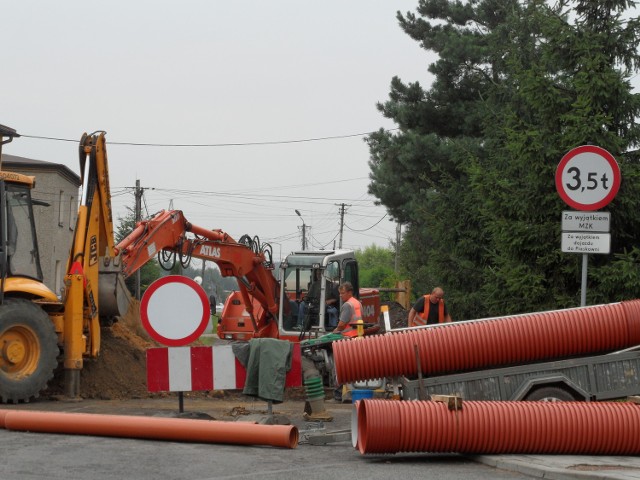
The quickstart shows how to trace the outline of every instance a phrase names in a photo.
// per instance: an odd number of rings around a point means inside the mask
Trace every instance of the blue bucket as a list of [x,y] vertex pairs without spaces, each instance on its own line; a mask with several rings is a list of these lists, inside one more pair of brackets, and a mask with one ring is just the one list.
[[352,403],[354,403],[359,400],[364,399],[369,399],[373,398],[373,394],[374,394],[373,390],[359,389],[357,390],[352,390],[351,393]]

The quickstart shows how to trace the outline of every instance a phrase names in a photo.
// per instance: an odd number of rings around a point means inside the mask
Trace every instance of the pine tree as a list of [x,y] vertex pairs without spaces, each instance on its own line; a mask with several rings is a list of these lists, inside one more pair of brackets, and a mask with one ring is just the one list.
[[402,248],[402,262],[413,273],[415,290],[429,291],[436,283],[444,287],[457,319],[574,306],[579,295],[579,258],[560,252],[561,211],[567,208],[555,192],[554,171],[563,154],[579,144],[593,143],[609,150],[619,159],[624,183],[611,207],[613,255],[591,258],[589,298],[593,303],[640,296],[640,275],[638,247],[640,187],[637,156],[627,153],[638,142],[638,95],[632,94],[629,79],[638,68],[637,42],[639,29],[637,18],[624,22],[621,16],[633,1],[583,1],[550,5],[542,1],[459,1],[422,0],[416,14],[397,15],[402,29],[425,48],[437,52],[441,58],[429,68],[436,78],[428,92],[417,83],[406,84],[394,77],[388,102],[378,106],[383,115],[397,122],[399,133],[379,131],[369,137],[372,176],[371,191],[398,221],[408,225]]

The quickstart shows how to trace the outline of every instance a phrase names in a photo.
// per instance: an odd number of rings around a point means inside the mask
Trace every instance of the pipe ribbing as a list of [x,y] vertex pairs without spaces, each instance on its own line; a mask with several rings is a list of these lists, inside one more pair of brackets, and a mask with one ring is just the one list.
[[4,410],[4,428],[11,430],[28,431],[44,433],[58,433],[133,438],[244,445],[267,445],[288,448],[296,448],[298,441],[298,429],[292,425],[266,425],[243,422],[229,422],[171,418],[73,413]]
[[626,302],[456,323],[450,323],[361,338],[358,342],[347,340],[334,342],[333,347],[335,366],[338,384],[377,378],[417,374],[417,363],[414,345],[418,347],[422,372],[429,375],[442,374],[581,355],[609,352],[640,344],[640,299]]
[[352,422],[352,436],[355,446],[362,454],[410,452],[455,452],[469,454],[563,454],[586,455],[640,455],[640,406],[631,403],[615,402],[490,402],[466,401],[460,410],[449,410],[446,403],[427,401],[360,400],[355,407],[356,422]]

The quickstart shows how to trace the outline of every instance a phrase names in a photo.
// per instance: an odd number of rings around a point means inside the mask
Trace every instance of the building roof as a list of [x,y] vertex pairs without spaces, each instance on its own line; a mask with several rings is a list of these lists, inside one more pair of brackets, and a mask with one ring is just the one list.
[[6,154],[1,155],[3,169],[11,170],[11,168],[19,168],[23,170],[30,170],[34,172],[56,172],[67,179],[78,187],[82,184],[79,176],[65,165],[61,164],[44,161]]

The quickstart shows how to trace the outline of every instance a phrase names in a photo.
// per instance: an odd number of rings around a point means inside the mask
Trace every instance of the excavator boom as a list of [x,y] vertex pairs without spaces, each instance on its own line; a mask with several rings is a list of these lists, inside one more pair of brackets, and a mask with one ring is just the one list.
[[[150,219],[139,222],[133,232],[120,242],[114,249],[121,257],[123,274],[128,277],[157,255],[167,260],[172,256],[183,264],[192,257],[217,263],[222,276],[231,276],[237,279],[245,308],[251,318],[254,329],[254,336],[278,337],[277,319],[279,286],[272,273],[271,252],[270,245],[261,246],[257,239],[243,236],[239,242],[221,230],[212,230],[194,225],[187,221],[182,211],[176,210],[166,211],[162,210]],[[261,308],[254,308],[254,300]]]

